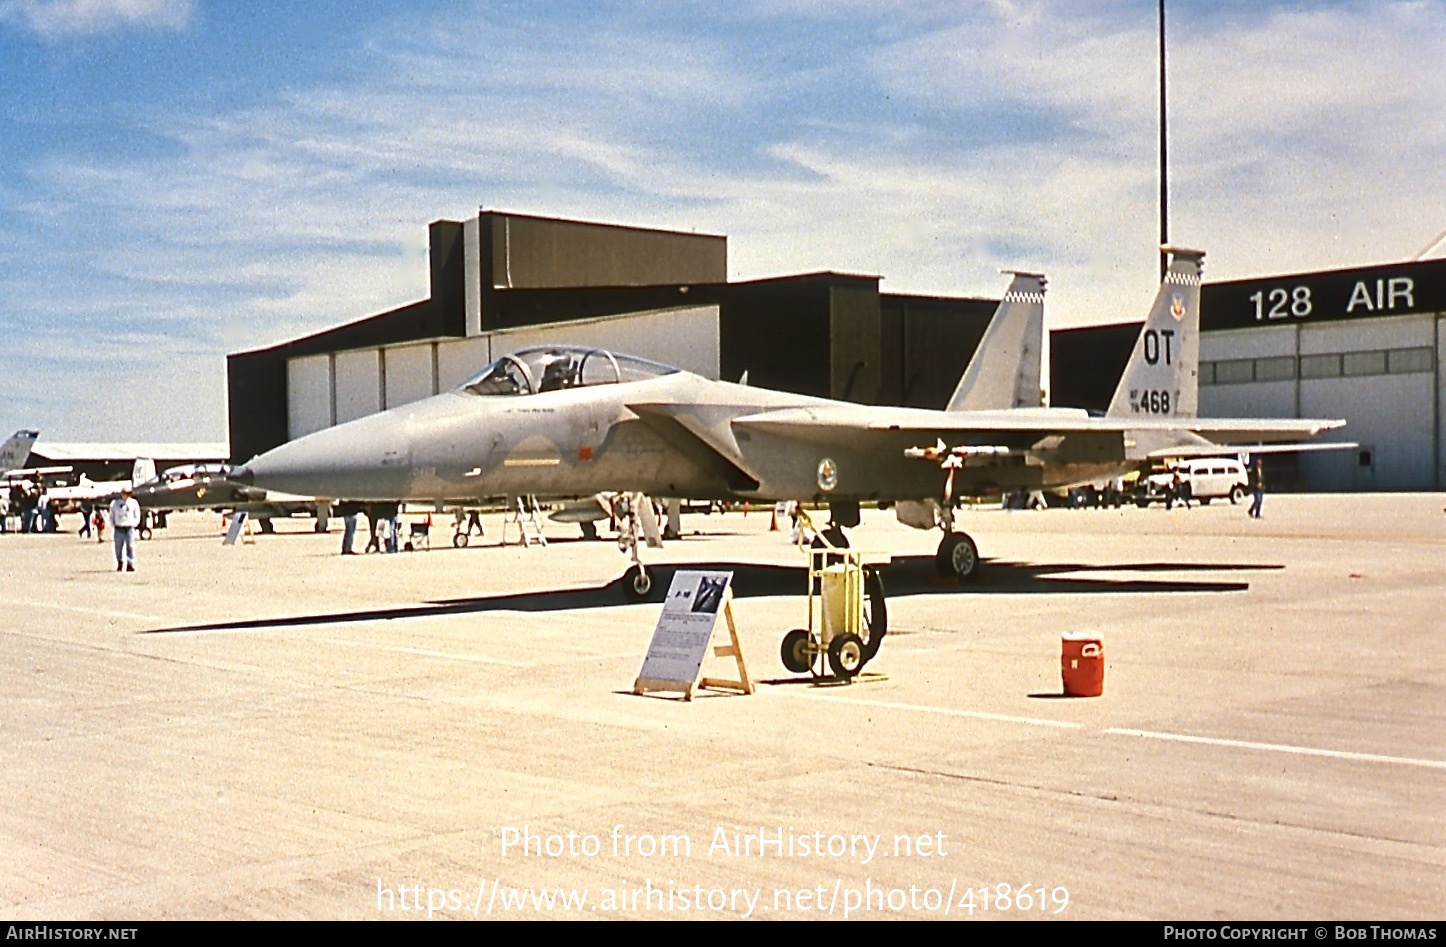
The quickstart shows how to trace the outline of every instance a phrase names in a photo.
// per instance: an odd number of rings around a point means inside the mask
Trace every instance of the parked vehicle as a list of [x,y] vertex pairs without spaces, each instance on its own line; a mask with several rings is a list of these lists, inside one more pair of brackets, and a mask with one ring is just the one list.
[[1134,500],[1142,509],[1155,502],[1167,502],[1175,475],[1179,475],[1182,493],[1204,505],[1217,498],[1228,498],[1232,504],[1240,502],[1249,491],[1248,472],[1238,459],[1214,457],[1179,461],[1166,470],[1154,473],[1140,479],[1135,487]]

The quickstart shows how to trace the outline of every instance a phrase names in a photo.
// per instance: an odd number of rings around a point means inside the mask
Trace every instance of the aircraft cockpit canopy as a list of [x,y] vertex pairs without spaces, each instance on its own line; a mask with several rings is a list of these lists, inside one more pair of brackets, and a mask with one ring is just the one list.
[[527,395],[563,389],[638,381],[674,373],[680,369],[636,357],[582,346],[542,346],[523,350],[500,357],[457,389],[481,396],[502,396]]
[[216,477],[225,477],[229,472],[229,464],[188,464],[167,468],[160,474],[159,479],[165,483],[175,483],[192,480]]

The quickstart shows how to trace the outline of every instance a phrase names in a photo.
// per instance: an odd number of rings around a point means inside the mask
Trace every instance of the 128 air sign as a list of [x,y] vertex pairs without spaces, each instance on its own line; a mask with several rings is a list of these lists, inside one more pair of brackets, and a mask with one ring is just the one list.
[[1202,328],[1212,330],[1441,312],[1446,309],[1446,259],[1205,285],[1202,290]]

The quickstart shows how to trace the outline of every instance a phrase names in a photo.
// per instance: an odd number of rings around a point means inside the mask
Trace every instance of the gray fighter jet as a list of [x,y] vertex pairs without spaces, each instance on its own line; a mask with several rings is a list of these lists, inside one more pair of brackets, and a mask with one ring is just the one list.
[[[234,479],[288,492],[347,499],[455,502],[498,496],[581,496],[607,491],[702,499],[827,502],[835,528],[856,526],[863,502],[895,503],[901,522],[945,531],[937,555],[940,572],[968,578],[978,566],[977,546],[954,526],[954,510],[965,497],[1062,488],[1121,475],[1173,446],[1267,443],[1311,437],[1344,421],[1196,419],[1201,252],[1172,248],[1172,262],[1105,418],[1074,409],[1027,407],[945,411],[861,405],[705,379],[667,366],[598,349],[546,345],[504,356],[452,391],[302,437],[259,456],[232,473]],[[646,597],[652,584],[633,544],[625,591]],[[1043,280],[1018,274],[1039,290],[1006,293],[1006,303],[1042,304]],[[969,403],[956,392],[955,407]],[[625,527],[636,540],[637,524]]]

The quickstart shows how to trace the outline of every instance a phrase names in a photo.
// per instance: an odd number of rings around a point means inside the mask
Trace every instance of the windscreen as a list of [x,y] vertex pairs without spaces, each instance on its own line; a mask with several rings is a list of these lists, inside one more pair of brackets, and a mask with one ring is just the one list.
[[648,360],[599,349],[575,346],[546,346],[522,350],[501,357],[458,388],[479,396],[502,396],[525,395],[581,387],[638,381],[678,372],[676,368]]

